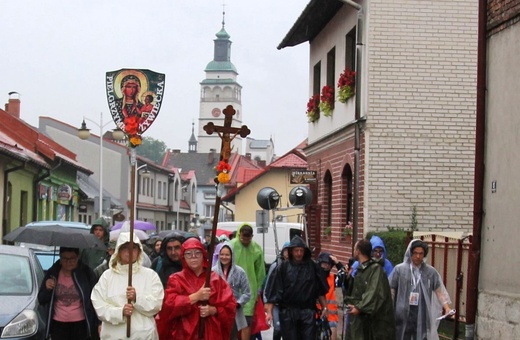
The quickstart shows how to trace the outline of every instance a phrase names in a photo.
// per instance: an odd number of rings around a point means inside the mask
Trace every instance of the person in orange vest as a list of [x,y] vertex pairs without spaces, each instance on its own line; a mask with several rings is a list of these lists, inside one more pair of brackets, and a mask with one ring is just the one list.
[[[323,270],[328,282],[329,286],[329,290],[326,295],[328,315],[327,319],[331,330],[331,339],[337,339],[337,328],[339,319],[338,314],[338,306],[335,291],[335,275],[330,271],[334,265],[338,271],[344,270],[344,266],[335,256],[328,252],[321,252],[318,256],[317,262]],[[318,309],[321,309],[321,305],[317,304]]]

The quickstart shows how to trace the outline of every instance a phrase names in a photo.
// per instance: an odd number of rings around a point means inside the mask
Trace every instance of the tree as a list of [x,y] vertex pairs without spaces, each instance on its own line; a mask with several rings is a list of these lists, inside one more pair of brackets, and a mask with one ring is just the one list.
[[137,155],[150,159],[156,163],[161,164],[163,160],[165,153],[167,149],[167,145],[162,141],[149,137],[142,137],[142,144],[136,148]]

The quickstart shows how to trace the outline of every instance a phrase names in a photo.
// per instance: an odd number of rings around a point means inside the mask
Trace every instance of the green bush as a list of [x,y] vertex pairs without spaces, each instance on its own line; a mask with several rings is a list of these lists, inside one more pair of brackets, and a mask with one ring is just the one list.
[[389,231],[368,232],[366,237],[369,241],[372,235],[377,235],[383,240],[386,250],[386,257],[392,262],[393,266],[402,263],[407,246],[406,241],[407,235],[406,231],[402,230],[391,230]]

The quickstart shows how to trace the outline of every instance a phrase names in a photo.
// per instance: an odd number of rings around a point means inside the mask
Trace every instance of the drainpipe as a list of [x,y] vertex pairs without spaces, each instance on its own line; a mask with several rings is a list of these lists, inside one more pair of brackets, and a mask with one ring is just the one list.
[[359,224],[359,212],[360,168],[361,132],[361,125],[366,119],[361,119],[361,87],[362,57],[363,35],[363,11],[361,5],[351,0],[340,0],[344,3],[356,9],[357,11],[356,40],[355,71],[356,72],[355,85],[355,125],[354,123],[355,131],[354,176],[353,218],[353,245],[357,242],[358,238]]
[[466,339],[474,339],[475,326],[478,298],[478,289],[479,273],[481,250],[481,238],[483,207],[484,175],[485,128],[485,124],[486,114],[485,110],[486,104],[486,80],[487,46],[486,36],[487,26],[487,0],[479,0],[478,17],[477,72],[476,124],[475,159],[474,192],[473,231],[471,246],[469,256],[468,273],[467,292],[466,299],[467,303],[466,310]]
[[[4,171],[4,186],[3,205],[2,232],[2,237],[6,235],[7,233],[7,214],[8,192],[8,177],[9,173],[24,169],[25,169],[27,162],[25,162],[21,165],[13,168],[8,169]],[[4,243],[5,245],[5,241],[3,241]]]

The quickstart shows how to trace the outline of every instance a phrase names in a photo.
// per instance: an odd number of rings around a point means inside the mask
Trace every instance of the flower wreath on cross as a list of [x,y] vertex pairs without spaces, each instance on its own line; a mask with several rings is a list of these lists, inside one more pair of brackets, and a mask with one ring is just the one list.
[[231,166],[228,164],[226,160],[223,160],[219,162],[219,163],[216,167],[216,169],[218,173],[217,177],[218,183],[222,183],[224,184],[229,182],[230,181],[229,172],[231,170]]
[[332,115],[332,112],[334,108],[334,89],[328,85],[325,85],[322,89],[320,99],[321,100],[319,106],[320,110],[324,113],[324,116],[328,117]]
[[320,97],[319,94],[314,94],[309,100],[307,104],[307,109],[306,113],[309,122],[314,122],[319,119],[320,115],[319,101]]
[[351,70],[347,66],[342,74],[339,77],[337,86],[339,90],[338,91],[338,99],[341,103],[345,103],[351,97],[352,97],[355,92],[355,78],[356,72]]

